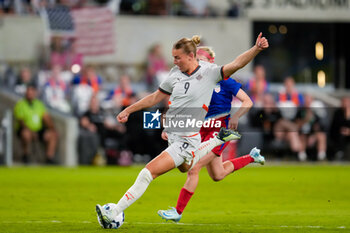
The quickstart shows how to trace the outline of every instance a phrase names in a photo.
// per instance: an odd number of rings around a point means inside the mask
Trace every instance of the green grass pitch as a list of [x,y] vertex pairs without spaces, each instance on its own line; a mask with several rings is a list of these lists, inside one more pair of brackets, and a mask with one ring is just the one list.
[[126,221],[119,230],[104,230],[98,225],[95,212],[95,204],[99,203],[116,202],[132,184],[142,167],[138,166],[126,168],[118,167],[85,167],[73,168],[51,167],[30,167],[0,168],[0,232],[109,232],[113,231],[124,232],[285,232],[350,232],[350,165],[315,164],[297,165],[249,166],[229,176],[221,182],[213,182],[207,174],[206,169],[201,170],[199,185],[179,224],[164,221],[157,214],[157,210],[175,206],[179,191],[185,181],[186,175],[174,170],[153,181],[144,195],[125,211]]

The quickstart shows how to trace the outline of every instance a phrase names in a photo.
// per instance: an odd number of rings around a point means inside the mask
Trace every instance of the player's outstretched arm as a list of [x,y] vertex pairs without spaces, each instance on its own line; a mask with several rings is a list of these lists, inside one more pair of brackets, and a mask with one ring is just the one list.
[[168,97],[168,95],[158,90],[152,93],[153,94],[148,95],[135,103],[129,106],[128,107],[118,114],[117,118],[118,122],[123,123],[127,122],[128,120],[129,115],[132,113],[140,110],[146,108],[153,106],[160,102],[164,99]]
[[237,57],[234,61],[228,64],[224,65],[223,70],[224,76],[227,77],[231,76],[234,73],[238,70],[242,68],[250,62],[257,54],[263,50],[268,48],[269,47],[268,40],[264,37],[262,37],[262,33],[260,33],[257,38],[254,46],[242,54]]
[[241,117],[248,112],[253,105],[253,103],[250,98],[246,93],[246,92],[241,89],[240,89],[237,94],[236,97],[237,98],[242,102],[241,107],[233,114],[232,115],[228,125],[230,129],[237,130],[238,126],[238,122],[240,117]]

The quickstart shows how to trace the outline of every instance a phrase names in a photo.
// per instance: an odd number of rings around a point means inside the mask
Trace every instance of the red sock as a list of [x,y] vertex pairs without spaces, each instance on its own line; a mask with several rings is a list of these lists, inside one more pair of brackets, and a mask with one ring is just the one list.
[[228,160],[233,163],[234,167],[234,171],[238,170],[243,167],[244,167],[250,163],[255,161],[254,160],[250,155],[244,155],[246,156],[242,156],[234,159]]
[[188,189],[182,188],[180,192],[180,194],[177,203],[176,209],[178,213],[179,214],[181,215],[188,203],[194,193],[187,190]]

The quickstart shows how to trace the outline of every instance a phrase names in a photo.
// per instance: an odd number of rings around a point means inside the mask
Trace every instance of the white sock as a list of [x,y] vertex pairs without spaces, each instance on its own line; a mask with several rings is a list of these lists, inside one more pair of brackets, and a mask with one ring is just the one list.
[[191,168],[203,157],[215,148],[215,147],[220,145],[224,143],[225,142],[221,140],[216,137],[215,137],[201,143],[199,147],[196,151],[192,152],[193,158],[193,162]]
[[327,156],[325,151],[322,151],[318,152],[318,160],[325,160]]
[[148,187],[153,178],[150,172],[147,168],[143,168],[139,174],[135,182],[118,202],[116,208],[116,212],[115,214],[117,215],[122,212],[128,207],[141,197]]

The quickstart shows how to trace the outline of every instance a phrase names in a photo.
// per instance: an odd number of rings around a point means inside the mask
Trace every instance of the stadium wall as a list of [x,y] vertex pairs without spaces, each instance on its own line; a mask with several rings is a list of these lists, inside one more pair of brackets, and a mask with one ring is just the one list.
[[42,22],[40,18],[36,16],[4,16],[0,18],[0,61],[13,62],[29,62],[31,63],[36,60],[39,56],[40,48],[44,43],[44,28]]

